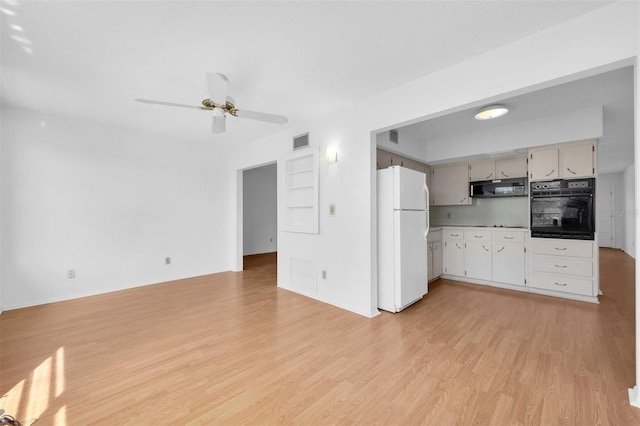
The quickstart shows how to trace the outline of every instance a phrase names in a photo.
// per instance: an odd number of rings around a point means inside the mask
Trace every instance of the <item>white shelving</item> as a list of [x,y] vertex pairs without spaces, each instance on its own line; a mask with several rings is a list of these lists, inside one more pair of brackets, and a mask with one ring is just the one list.
[[284,214],[283,229],[290,232],[313,233],[318,233],[318,148],[308,148],[290,154],[285,158],[284,183]]

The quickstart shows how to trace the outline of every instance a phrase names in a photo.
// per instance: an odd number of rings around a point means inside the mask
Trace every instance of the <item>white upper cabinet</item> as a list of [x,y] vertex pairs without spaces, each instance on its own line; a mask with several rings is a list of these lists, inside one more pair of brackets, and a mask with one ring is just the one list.
[[483,181],[496,179],[496,161],[483,161],[469,164],[469,181],[473,182],[478,181]]
[[597,160],[596,145],[595,139],[540,148],[531,148],[529,151],[529,178],[531,181],[540,180],[548,180],[560,178],[565,179],[588,177],[595,176]]
[[518,158],[512,158],[493,161],[485,161],[470,163],[469,166],[469,178],[470,182],[479,181],[513,178],[527,177],[527,157],[520,157]]
[[546,180],[557,179],[559,175],[558,172],[558,148],[549,148],[547,149],[531,150],[529,156],[529,180]]
[[377,148],[376,169],[382,169],[397,165],[425,173],[428,173],[428,166],[422,162],[411,159],[407,157]]
[[495,164],[496,175],[496,179],[519,178],[523,177],[527,177],[527,157],[520,157],[518,158],[513,158],[509,159],[497,160]]
[[467,164],[459,164],[459,165],[436,167],[432,168],[431,187],[431,199],[430,204],[435,206],[440,205],[467,205],[471,204],[471,200],[469,196],[469,177]]
[[560,178],[574,178],[594,176],[595,174],[595,143],[584,143],[586,144],[572,145],[560,148],[559,153],[559,162]]

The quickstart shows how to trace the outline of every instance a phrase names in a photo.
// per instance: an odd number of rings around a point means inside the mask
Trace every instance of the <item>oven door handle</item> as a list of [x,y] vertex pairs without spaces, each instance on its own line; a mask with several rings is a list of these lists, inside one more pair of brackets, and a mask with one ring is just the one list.
[[593,197],[593,193],[576,193],[572,194],[552,194],[540,195],[532,194],[531,196],[532,200],[542,198],[554,198],[563,197],[561,198],[580,196],[587,196]]

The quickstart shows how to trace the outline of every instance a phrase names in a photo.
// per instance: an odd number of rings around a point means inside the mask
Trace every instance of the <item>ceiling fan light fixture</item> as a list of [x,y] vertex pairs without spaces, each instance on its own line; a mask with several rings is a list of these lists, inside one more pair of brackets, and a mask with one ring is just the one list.
[[221,118],[225,116],[225,110],[222,108],[216,107],[212,109],[213,117],[217,118]]
[[491,105],[483,108],[476,113],[475,118],[477,120],[488,120],[497,118],[505,115],[510,111],[507,107],[503,105]]

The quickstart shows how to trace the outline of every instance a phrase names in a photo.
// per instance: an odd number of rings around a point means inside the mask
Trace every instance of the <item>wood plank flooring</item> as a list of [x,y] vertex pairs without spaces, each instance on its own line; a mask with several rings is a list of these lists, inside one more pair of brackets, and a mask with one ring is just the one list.
[[396,315],[385,312],[371,320],[277,288],[274,255],[253,256],[245,262],[245,272],[216,274],[35,307],[9,311],[1,314],[0,406],[27,424],[48,425],[292,424],[497,425],[640,425],[640,410],[628,405],[627,389],[634,385],[634,260],[618,250],[601,249],[602,304],[597,305],[441,280],[432,284],[427,298]]

